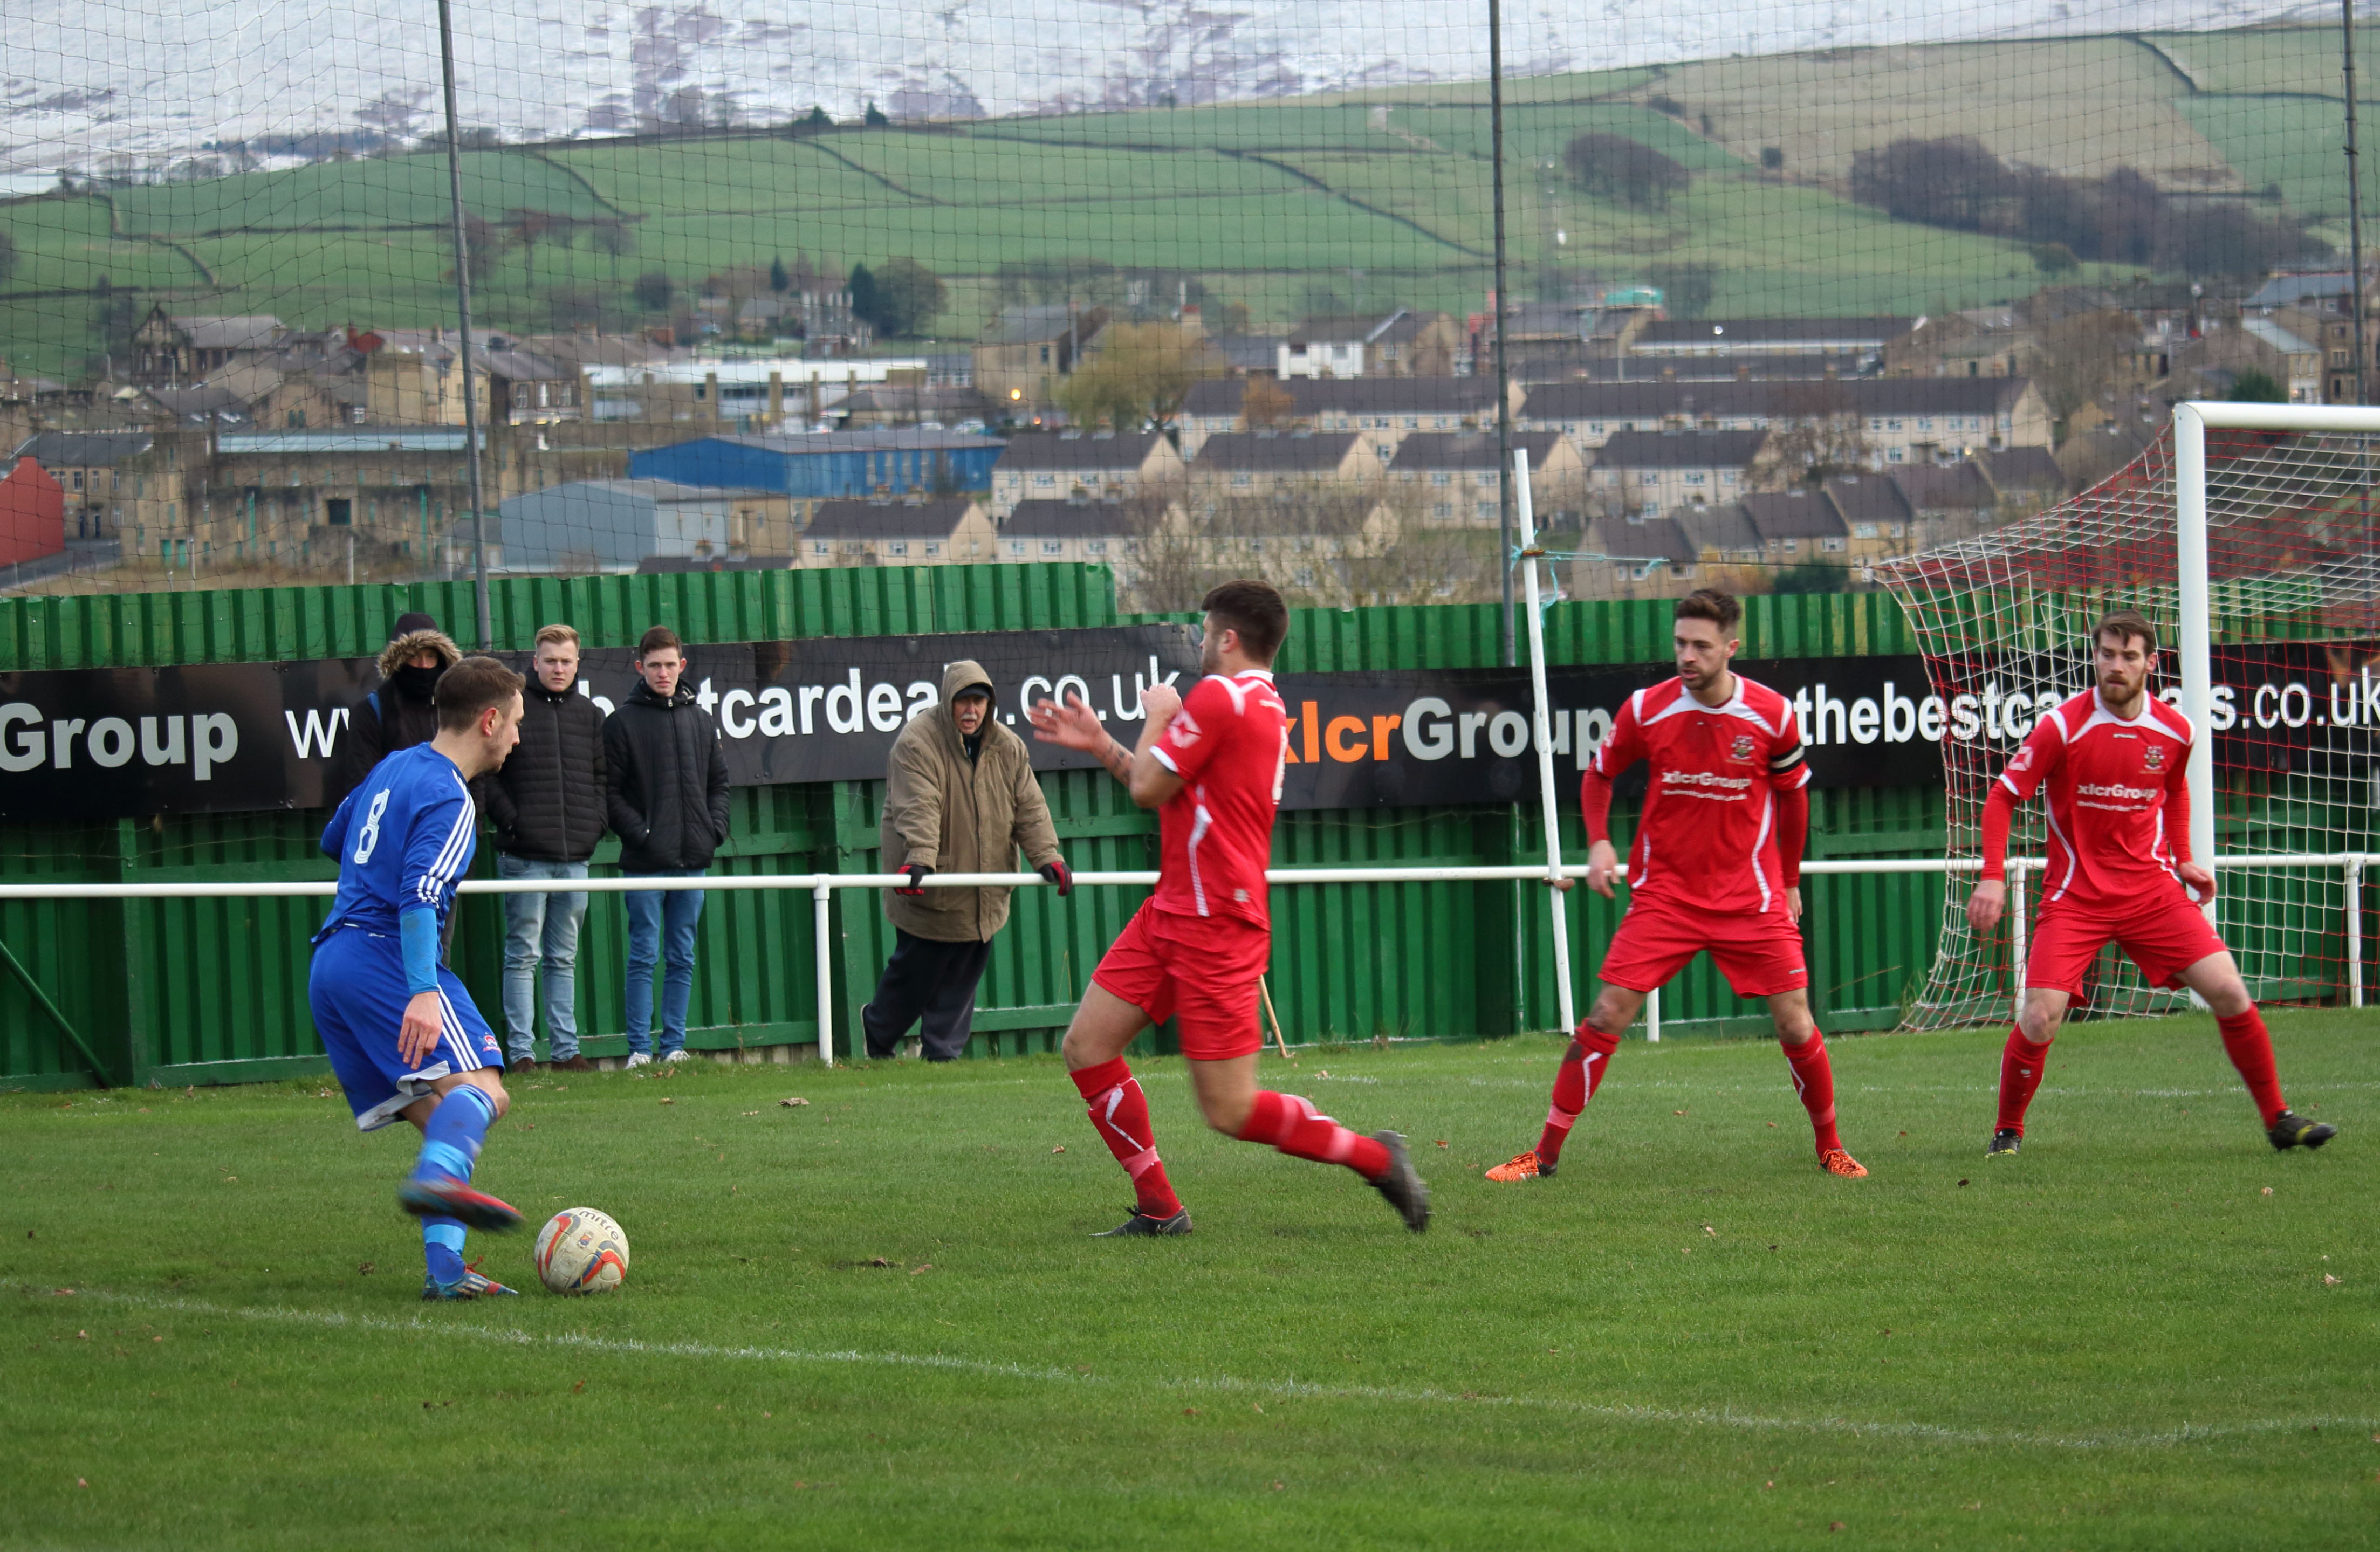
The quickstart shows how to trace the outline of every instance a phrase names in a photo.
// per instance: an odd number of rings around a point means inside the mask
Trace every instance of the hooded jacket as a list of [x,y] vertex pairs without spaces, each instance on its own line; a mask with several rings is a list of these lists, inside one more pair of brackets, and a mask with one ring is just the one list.
[[[325,789],[325,803],[334,807],[388,755],[433,739],[438,728],[433,689],[437,679],[462,659],[460,649],[446,634],[432,628],[405,630],[390,640],[378,658],[379,685],[353,708]],[[408,661],[426,650],[435,652],[442,661],[435,670],[411,668]]]
[[[960,661],[944,672],[939,711],[912,718],[895,739],[890,760],[880,829],[882,871],[893,872],[918,862],[943,872],[1014,871],[1020,848],[1034,869],[1061,855],[1046,801],[1031,770],[1027,747],[1018,735],[987,714],[978,756],[970,762],[952,710],[956,697],[969,688],[994,694],[989,676],[975,661]],[[918,938],[949,942],[989,941],[1009,918],[1010,888],[930,889],[917,898],[886,894],[885,912],[894,926]]]
[[473,784],[483,813],[493,822],[499,850],[510,855],[548,862],[585,863],[606,831],[609,799],[603,712],[591,699],[574,691],[549,691],[531,673],[523,690],[524,709],[518,744],[500,768]]
[[621,868],[629,874],[698,870],[707,867],[730,830],[729,771],[714,720],[695,702],[692,686],[682,681],[674,695],[664,700],[641,681],[604,723],[602,737],[610,824],[622,839]]

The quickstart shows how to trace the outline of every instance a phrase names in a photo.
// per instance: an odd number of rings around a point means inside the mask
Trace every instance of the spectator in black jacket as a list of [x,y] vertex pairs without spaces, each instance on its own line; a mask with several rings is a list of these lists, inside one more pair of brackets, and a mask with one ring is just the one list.
[[[498,873],[500,879],[585,879],[589,859],[605,831],[608,801],[603,712],[578,690],[579,639],[572,626],[555,623],[538,631],[517,746],[501,770],[480,778],[480,809],[495,825]],[[536,987],[542,972],[551,1065],[585,1071],[593,1064],[578,1053],[574,964],[588,898],[586,891],[505,894],[507,928],[503,990],[508,1071],[533,1070]]]
[[326,782],[325,804],[333,808],[388,755],[433,739],[438,728],[433,689],[439,678],[463,656],[455,643],[439,629],[432,615],[410,612],[400,616],[376,663],[381,682],[350,712],[346,731]]
[[[604,735],[611,826],[622,838],[622,872],[631,876],[686,878],[702,875],[729,830],[729,775],[716,724],[680,680],[686,665],[681,641],[669,628],[656,625],[645,634],[638,648],[639,685],[605,723]],[[651,1062],[652,974],[657,960],[666,961],[661,1004],[662,1061],[683,1061],[695,957],[696,930],[704,900],[700,891],[627,891],[628,956],[625,1003],[631,1067]]]

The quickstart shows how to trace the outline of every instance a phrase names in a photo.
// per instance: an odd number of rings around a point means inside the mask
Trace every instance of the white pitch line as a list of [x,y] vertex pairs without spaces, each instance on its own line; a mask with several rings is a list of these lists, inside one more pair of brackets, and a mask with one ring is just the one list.
[[[1613,1420],[1743,1430],[1909,1438],[1952,1444],[2082,1450],[2165,1448],[2229,1437],[2325,1427],[2380,1428],[2373,1419],[2326,1416],[2258,1420],[2065,1436],[1957,1428],[1919,1423],[1771,1416],[1726,1409],[1672,1409],[1549,1398],[1458,1393],[1432,1388],[1390,1388],[1218,1376],[1185,1378],[1162,1376],[1123,1382],[1146,1390],[1202,1391],[1324,1400],[1374,1401],[1398,1405],[1475,1405],[1545,1411]],[[73,1296],[162,1312],[389,1334],[461,1338],[521,1348],[550,1347],[625,1356],[654,1356],[769,1364],[908,1368],[1054,1384],[1098,1386],[1118,1383],[1113,1377],[1073,1370],[931,1354],[731,1346],[683,1341],[655,1342],[568,1333],[541,1334],[477,1326],[289,1308],[242,1308],[93,1290],[76,1290]]]

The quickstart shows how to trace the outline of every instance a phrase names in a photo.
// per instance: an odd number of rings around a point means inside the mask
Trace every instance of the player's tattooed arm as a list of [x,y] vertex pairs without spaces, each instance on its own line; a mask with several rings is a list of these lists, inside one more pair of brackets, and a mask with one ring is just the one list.
[[1107,738],[1106,746],[1098,756],[1104,768],[1119,781],[1129,784],[1135,758],[1134,752],[1111,735]]
[[1065,702],[1045,699],[1027,708],[1037,739],[1091,755],[1117,780],[1130,786],[1135,752],[1107,733],[1096,711],[1078,695],[1070,695]]

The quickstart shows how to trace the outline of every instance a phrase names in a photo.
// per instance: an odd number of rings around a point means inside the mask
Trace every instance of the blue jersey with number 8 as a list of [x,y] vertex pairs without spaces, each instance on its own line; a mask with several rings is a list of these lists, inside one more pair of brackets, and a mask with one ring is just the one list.
[[391,754],[343,801],[322,835],[322,849],[341,864],[335,902],[315,941],[350,925],[378,933],[397,934],[400,915],[416,911],[434,911],[442,933],[455,899],[455,883],[468,871],[476,851],[476,811],[467,784],[455,764],[427,743]]

